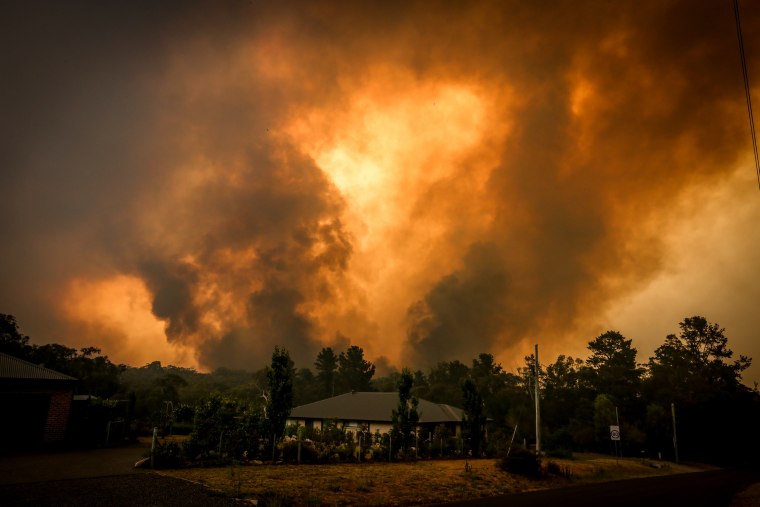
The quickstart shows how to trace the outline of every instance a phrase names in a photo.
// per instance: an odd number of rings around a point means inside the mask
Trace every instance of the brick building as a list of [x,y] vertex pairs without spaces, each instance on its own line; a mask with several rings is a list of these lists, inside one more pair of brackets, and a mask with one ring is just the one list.
[[74,389],[77,379],[0,352],[0,406],[3,415],[0,419],[0,452],[9,450],[34,448],[41,445],[62,442],[66,437]]

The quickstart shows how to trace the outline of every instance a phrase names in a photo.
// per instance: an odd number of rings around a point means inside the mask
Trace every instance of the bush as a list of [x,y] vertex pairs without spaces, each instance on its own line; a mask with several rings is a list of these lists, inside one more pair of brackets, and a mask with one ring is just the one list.
[[263,422],[259,410],[254,406],[216,394],[212,394],[201,403],[195,410],[195,421],[194,428],[185,444],[185,454],[190,460],[227,459],[241,459],[245,455],[251,458],[258,457],[264,452],[271,453],[271,446],[264,450],[261,447]]
[[577,450],[576,445],[574,441],[573,436],[568,427],[563,427],[546,435],[543,446],[548,450],[566,450],[568,451]]
[[501,469],[510,473],[531,477],[539,477],[541,472],[541,462],[540,458],[530,451],[526,449],[516,449],[502,459],[499,464]]
[[550,474],[560,476],[566,478],[564,479],[572,480],[574,476],[573,472],[572,467],[567,466],[559,464],[553,461],[549,461],[547,464],[547,472]]
[[[283,461],[290,463],[298,463],[298,442],[297,438],[291,437],[285,437],[277,446],[278,450],[282,457]],[[317,463],[319,460],[319,454],[314,441],[304,439],[301,442],[301,456],[300,454],[301,463]]]
[[174,441],[162,442],[157,439],[153,455],[155,469],[156,468],[179,468],[184,466],[184,460],[182,456],[182,451],[178,443]]

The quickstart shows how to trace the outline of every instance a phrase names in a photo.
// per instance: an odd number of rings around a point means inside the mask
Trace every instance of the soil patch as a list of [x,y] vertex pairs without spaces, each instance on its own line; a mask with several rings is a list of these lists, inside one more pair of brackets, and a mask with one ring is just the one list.
[[228,496],[255,500],[260,504],[321,506],[326,505],[424,505],[565,486],[575,483],[585,483],[698,471],[704,468],[670,464],[657,464],[637,459],[616,459],[595,455],[584,455],[576,459],[544,459],[544,478],[531,479],[503,472],[495,459],[468,460],[437,460],[402,463],[339,464],[331,465],[235,465],[222,468],[197,468],[162,471],[167,475],[203,484]]

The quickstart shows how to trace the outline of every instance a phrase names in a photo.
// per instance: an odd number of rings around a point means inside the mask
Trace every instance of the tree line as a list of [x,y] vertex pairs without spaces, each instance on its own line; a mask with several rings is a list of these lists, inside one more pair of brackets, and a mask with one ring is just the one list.
[[506,372],[490,353],[481,353],[468,364],[456,360],[439,362],[427,372],[407,368],[376,378],[376,367],[364,357],[362,348],[354,345],[340,352],[324,346],[316,357],[312,368],[295,366],[285,349],[275,348],[270,366],[253,372],[220,368],[208,374],[155,362],[139,368],[113,364],[95,348],[76,350],[56,344],[31,345],[12,316],[0,314],[0,350],[81,379],[79,390],[105,397],[131,399],[135,431],[169,423],[177,430],[194,428],[199,410],[214,392],[219,411],[225,400],[267,424],[257,426],[259,433],[277,438],[285,434],[285,420],[292,407],[351,391],[399,391],[400,402],[392,417],[406,448],[410,429],[414,427],[418,398],[464,408],[462,443],[472,455],[498,455],[511,446],[535,445],[535,382],[540,383],[542,450],[559,455],[582,451],[611,452],[610,425],[619,423],[624,455],[676,459],[675,434],[681,459],[723,463],[742,461],[760,448],[756,427],[760,427],[760,393],[742,384],[742,373],[751,365],[751,358],[732,354],[724,329],[700,316],[687,317],[679,325],[679,333],[668,335],[647,362],[640,363],[632,340],[615,331],[608,331],[588,342],[588,357],[584,359],[562,355],[536,369],[532,354],[516,372]]

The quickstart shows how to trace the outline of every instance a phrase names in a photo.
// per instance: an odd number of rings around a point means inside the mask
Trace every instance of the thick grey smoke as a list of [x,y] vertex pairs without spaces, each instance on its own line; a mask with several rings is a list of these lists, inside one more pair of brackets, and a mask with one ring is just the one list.
[[[425,366],[446,358],[466,360],[483,351],[519,357],[538,336],[561,353],[581,349],[600,325],[607,327],[606,312],[662,275],[671,259],[687,257],[672,246],[674,217],[704,189],[724,187],[747,156],[748,137],[732,12],[727,2],[476,2],[257,3],[232,2],[160,3],[6,3],[0,29],[4,75],[0,83],[0,187],[0,231],[6,243],[0,254],[0,311],[14,314],[35,340],[115,346],[134,334],[125,322],[138,313],[160,322],[170,346],[191,350],[199,367],[257,367],[266,363],[274,345],[286,346],[301,367],[311,364],[319,347],[353,342],[397,365]],[[752,82],[759,67],[760,10],[747,2],[743,17]],[[101,288],[108,305],[124,310],[120,322],[104,308],[88,317],[90,301],[80,291]],[[758,318],[737,310],[719,324],[752,329]],[[755,297],[735,283],[720,289],[724,300]],[[132,343],[150,348],[152,327]],[[713,245],[701,245],[695,256],[716,256]],[[714,245],[741,244],[726,232]],[[126,304],[120,286],[138,294]],[[710,318],[709,307],[694,309]]]

